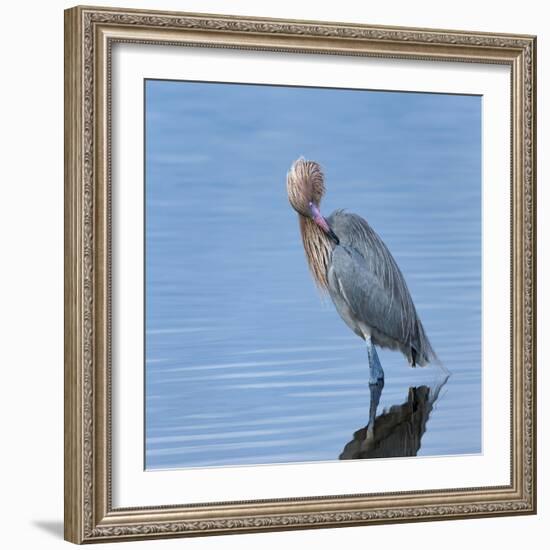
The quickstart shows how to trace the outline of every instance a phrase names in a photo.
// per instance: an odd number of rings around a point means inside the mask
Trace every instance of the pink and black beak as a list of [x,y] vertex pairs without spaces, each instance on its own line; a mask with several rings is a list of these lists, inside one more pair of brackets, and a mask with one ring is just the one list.
[[330,227],[326,219],[322,216],[318,207],[310,201],[309,205],[311,216],[313,220],[329,237],[336,245],[339,245],[339,239]]

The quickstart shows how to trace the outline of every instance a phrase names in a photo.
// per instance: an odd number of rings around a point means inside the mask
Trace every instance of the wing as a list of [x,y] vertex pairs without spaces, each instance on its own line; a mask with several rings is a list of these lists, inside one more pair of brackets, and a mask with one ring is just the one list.
[[336,295],[345,302],[354,319],[376,329],[383,334],[401,344],[405,344],[409,339],[409,331],[399,301],[392,299],[392,294],[387,290],[362,256],[354,249],[345,245],[341,245],[334,248],[329,269],[329,290],[332,295]]
[[390,347],[399,347],[412,363],[416,358],[420,364],[425,364],[436,357],[425,334],[403,275],[385,244],[365,220],[357,215],[336,210],[328,219],[329,224],[340,240],[340,246],[335,247],[332,254],[331,265],[333,283],[331,287],[341,293],[344,300],[357,319],[376,329],[382,337],[380,344]]

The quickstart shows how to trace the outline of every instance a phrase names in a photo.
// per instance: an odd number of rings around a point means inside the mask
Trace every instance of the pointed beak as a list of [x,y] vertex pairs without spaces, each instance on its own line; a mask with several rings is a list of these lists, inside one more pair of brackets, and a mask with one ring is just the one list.
[[339,239],[332,229],[331,229],[326,220],[321,214],[319,208],[311,202],[309,204],[312,219],[329,237],[337,246],[339,243]]

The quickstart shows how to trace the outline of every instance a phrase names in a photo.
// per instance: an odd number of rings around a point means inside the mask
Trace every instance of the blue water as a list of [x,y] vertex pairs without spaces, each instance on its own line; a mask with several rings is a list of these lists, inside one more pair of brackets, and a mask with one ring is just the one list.
[[[433,347],[452,376],[443,387],[439,368],[410,369],[401,353],[382,350],[378,352],[387,377],[376,412],[375,433],[388,433],[375,456],[383,456],[389,445],[397,454],[403,436],[388,412],[393,405],[419,440],[409,454],[441,455],[481,452],[481,97],[467,96],[159,81],[146,82],[146,469],[154,469],[336,460],[368,424],[371,399],[365,344],[342,322],[329,299],[322,301],[307,270],[296,215],[288,204],[285,185],[286,170],[299,155],[319,161],[326,171],[327,194],[321,210],[327,216],[338,207],[363,215],[385,241],[402,270]],[[422,402],[406,403],[413,393]],[[428,411],[419,422],[417,410]]]

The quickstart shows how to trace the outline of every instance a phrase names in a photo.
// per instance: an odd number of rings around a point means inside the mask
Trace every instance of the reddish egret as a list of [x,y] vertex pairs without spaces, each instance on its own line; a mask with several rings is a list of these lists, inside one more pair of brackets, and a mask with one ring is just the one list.
[[369,366],[369,383],[374,384],[383,381],[384,373],[374,345],[401,351],[411,366],[423,366],[437,359],[416,310],[404,278],[395,260],[382,240],[364,219],[358,215],[337,210],[325,219],[320,213],[320,203],[325,191],[323,173],[318,163],[301,158],[295,161],[287,175],[287,190],[290,204],[298,212],[302,240],[310,270],[318,287],[329,294],[339,314],[347,325],[366,342]]

